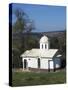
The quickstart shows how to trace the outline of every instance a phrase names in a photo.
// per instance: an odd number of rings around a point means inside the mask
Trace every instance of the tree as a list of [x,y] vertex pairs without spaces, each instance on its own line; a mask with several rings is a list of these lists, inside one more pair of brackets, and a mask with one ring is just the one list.
[[59,53],[62,55],[61,60],[61,67],[65,67],[66,65],[66,31],[61,35],[63,36],[52,37],[50,41],[51,41],[50,44],[51,48],[55,48],[59,49]]
[[59,42],[58,37],[53,37],[49,40],[52,41],[50,43],[50,47],[52,48],[54,48],[57,49],[55,48],[59,49]]
[[[18,68],[22,66],[21,63],[22,65],[21,60],[20,56],[22,52],[23,54],[24,50],[26,50],[28,47],[28,42],[27,44],[28,38],[29,40],[28,34],[29,33],[33,30],[31,29],[35,29],[34,26],[35,28],[33,20],[30,20],[27,14],[22,10],[18,8],[19,9],[14,10],[13,15],[14,13],[15,18],[15,22],[13,22],[12,27],[12,36],[13,34],[12,41],[12,48],[13,54],[12,52],[13,56],[12,55],[13,59],[12,62],[13,60],[13,66],[14,68]],[[14,38],[14,34],[18,35],[20,36],[16,39]],[[26,33],[26,36],[23,34],[24,33]],[[21,36],[22,33],[22,37]],[[30,42],[31,41],[29,41],[29,42]]]
[[[14,46],[15,46],[19,48],[20,49],[22,47],[24,51],[24,48],[27,49],[27,46],[28,36],[29,38],[28,33],[29,33],[34,29],[35,29],[34,21],[29,19],[28,15],[22,10],[18,8],[14,10],[13,14],[15,15],[16,19],[16,20],[12,25],[12,29],[13,33],[19,33],[20,34],[21,33],[26,33],[26,36],[25,36],[22,34],[24,36],[18,38],[20,38],[19,43],[18,42],[17,40],[16,46],[12,41],[13,45]],[[15,42],[14,39],[13,41]],[[21,39],[22,39],[22,40],[21,41]],[[17,43],[18,43],[18,44],[17,45]],[[24,44],[24,45],[23,46],[23,44]]]
[[13,14],[15,15],[16,19],[17,20],[13,23],[12,28],[13,32],[31,32],[32,29],[34,29],[34,21],[29,19],[28,15],[22,10],[18,8],[19,9],[14,10]]

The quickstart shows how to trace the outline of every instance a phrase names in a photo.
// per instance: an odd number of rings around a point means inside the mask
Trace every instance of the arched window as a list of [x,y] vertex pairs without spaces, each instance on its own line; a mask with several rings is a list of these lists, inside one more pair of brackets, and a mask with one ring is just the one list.
[[43,48],[43,43],[42,45],[42,50]]
[[45,47],[46,49],[46,45],[45,43]]
[[40,68],[40,58],[38,58],[38,68]]

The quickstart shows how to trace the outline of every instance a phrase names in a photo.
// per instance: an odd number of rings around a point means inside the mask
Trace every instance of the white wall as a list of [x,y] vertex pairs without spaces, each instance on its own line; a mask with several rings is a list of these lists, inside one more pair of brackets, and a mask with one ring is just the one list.
[[[28,67],[34,68],[38,68],[38,58],[24,58],[22,59],[26,59],[28,63]],[[42,58],[40,60],[40,69],[48,69],[48,59]],[[50,60],[50,59],[49,58],[49,60]]]
[[53,60],[49,60],[49,64],[48,65],[49,69],[54,69],[54,61]]
[[37,63],[37,59],[35,58],[30,58],[29,63],[29,67],[34,68],[38,68],[37,64],[38,65]]
[[[61,64],[60,58],[54,58],[54,60],[50,59],[48,59],[42,58],[41,61],[41,69],[48,69],[49,66],[51,68],[49,69],[54,69],[54,65],[55,63],[55,68],[60,68]],[[49,65],[48,63],[49,60]]]
[[[54,69],[54,65],[55,63],[55,68],[59,68],[61,64],[60,59],[58,58],[54,58],[54,60],[50,59],[42,58],[40,60],[40,69],[48,69],[50,66],[50,69]],[[38,58],[24,58],[22,59],[26,59],[28,63],[28,67],[34,68],[38,68],[38,60],[37,62]],[[49,60],[49,65],[48,63]]]
[[35,58],[24,58],[22,59],[26,59],[28,63],[28,67],[35,68],[39,67],[37,65],[37,59]]
[[42,58],[41,59],[41,69],[48,69],[48,59]]

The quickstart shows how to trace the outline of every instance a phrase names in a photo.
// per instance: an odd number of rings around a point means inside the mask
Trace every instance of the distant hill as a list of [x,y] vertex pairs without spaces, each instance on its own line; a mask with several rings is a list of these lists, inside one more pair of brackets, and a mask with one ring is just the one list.
[[28,35],[26,34],[33,36],[31,37],[36,37],[41,38],[41,36],[45,35],[49,37],[60,37],[64,35],[66,31],[53,31],[51,32],[37,32],[25,33],[13,33],[12,35],[12,39],[18,39],[23,38],[21,37]]

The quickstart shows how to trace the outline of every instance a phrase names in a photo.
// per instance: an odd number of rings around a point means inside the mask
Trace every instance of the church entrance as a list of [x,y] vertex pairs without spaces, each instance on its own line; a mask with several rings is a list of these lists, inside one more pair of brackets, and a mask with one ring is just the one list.
[[24,59],[24,69],[27,69],[27,61],[28,60]]
[[38,58],[38,68],[40,68],[40,58]]

